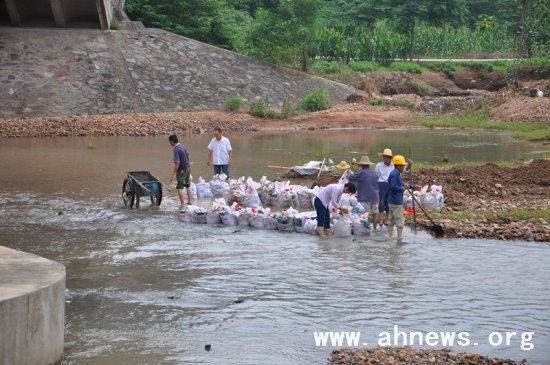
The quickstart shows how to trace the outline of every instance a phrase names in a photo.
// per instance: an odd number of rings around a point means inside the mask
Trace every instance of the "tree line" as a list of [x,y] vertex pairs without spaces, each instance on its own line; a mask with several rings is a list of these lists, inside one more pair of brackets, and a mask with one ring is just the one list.
[[200,0],[126,0],[126,11],[132,19],[142,21],[146,26],[159,28],[214,45],[275,63],[296,66],[307,72],[311,58],[347,62],[354,60],[385,62],[395,58],[438,57],[455,57],[502,52],[521,57],[548,56],[550,52],[550,2],[546,0]]

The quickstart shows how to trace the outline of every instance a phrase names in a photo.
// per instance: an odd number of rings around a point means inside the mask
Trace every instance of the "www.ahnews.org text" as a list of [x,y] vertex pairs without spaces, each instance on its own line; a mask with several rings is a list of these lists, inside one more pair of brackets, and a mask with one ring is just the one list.
[[[482,343],[472,341],[470,333],[465,331],[457,332],[453,331],[429,332],[410,331],[406,332],[399,329],[398,325],[394,325],[393,331],[385,331],[379,332],[376,338],[373,337],[369,340],[365,334],[363,337],[361,332],[347,332],[343,331],[339,332],[328,331],[324,332],[314,332],[315,345],[318,347],[343,347],[341,346],[353,347],[375,345],[383,347],[398,346],[409,346],[450,347],[457,346],[461,347],[478,346]],[[493,347],[506,346],[514,346],[519,345],[520,350],[529,351],[534,348],[533,339],[535,332],[505,331],[495,331],[488,334],[485,338],[488,344]],[[375,342],[371,343],[374,338]]]

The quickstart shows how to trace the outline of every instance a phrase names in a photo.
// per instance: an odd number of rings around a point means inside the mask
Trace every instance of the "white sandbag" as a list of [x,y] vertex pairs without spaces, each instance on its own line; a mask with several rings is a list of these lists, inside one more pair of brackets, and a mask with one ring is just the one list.
[[210,189],[214,198],[223,198],[227,199],[229,196],[230,188],[229,184],[224,181],[217,179],[210,182]]
[[296,193],[298,200],[298,204],[297,206],[301,209],[312,209],[312,194],[307,190],[301,190]]
[[220,216],[220,218],[223,224],[231,226],[235,226],[239,223],[237,221],[237,217],[233,212],[225,211],[224,211],[219,214]]
[[250,224],[252,227],[264,229],[266,228],[266,216],[263,214],[258,214],[250,218]]
[[280,231],[290,232],[294,232],[295,231],[294,222],[294,218],[288,217],[280,217],[278,220],[277,229]]
[[[443,202],[442,200],[440,201],[437,196],[431,193],[428,193],[422,197],[421,202],[423,208],[427,210],[433,210],[440,211],[443,207]],[[441,193],[441,197],[443,196]]]
[[280,194],[279,193],[277,204],[276,206],[281,209],[286,209],[292,206],[293,202],[292,201],[292,194],[289,192],[284,192]]
[[207,213],[207,224],[216,224],[221,223],[220,211],[211,211]]
[[306,220],[304,224],[304,233],[315,235],[317,234],[317,220],[315,219],[308,219],[310,220]]
[[370,236],[371,234],[370,224],[368,224],[368,221],[354,221],[352,225],[353,231],[353,235],[356,236]]
[[201,182],[203,183],[197,183],[196,186],[197,192],[197,196],[199,199],[206,198],[213,198],[213,195],[210,188],[210,184],[205,182]]
[[335,222],[334,227],[334,237],[341,238],[346,237],[350,237],[352,234],[352,227],[348,218],[344,216],[342,216]]
[[278,228],[278,221],[276,217],[277,216],[268,216],[265,221],[266,225],[265,229],[266,228],[268,230],[277,230]]
[[188,211],[182,211],[184,212],[180,212],[179,216],[179,220],[183,222],[188,223],[192,222],[192,213],[186,212]]
[[197,199],[198,198],[197,193],[197,188],[195,183],[191,182],[190,186],[192,197],[193,199]]
[[243,197],[242,202],[244,207],[251,208],[257,208],[261,206],[262,204],[258,194],[256,190],[254,189],[249,189]]
[[248,213],[243,211],[239,211],[241,212],[235,212],[234,214],[236,215],[237,219],[237,225],[240,226],[249,226],[250,224],[250,217]]
[[195,211],[192,215],[192,222],[196,224],[207,224],[207,212],[203,212]]

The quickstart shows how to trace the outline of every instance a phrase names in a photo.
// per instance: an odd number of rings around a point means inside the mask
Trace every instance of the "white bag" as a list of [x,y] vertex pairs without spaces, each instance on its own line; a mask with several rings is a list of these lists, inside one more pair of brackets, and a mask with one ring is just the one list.
[[223,223],[226,225],[232,226],[236,226],[238,224],[237,220],[237,216],[232,212],[226,211],[224,211],[219,214],[222,222]]
[[237,222],[238,226],[249,226],[250,224],[250,217],[247,213],[243,211],[243,212],[234,213],[237,217]]
[[304,232],[308,234],[316,235],[317,233],[317,220],[315,219],[308,219],[310,220],[306,220],[304,224]]
[[277,230],[278,228],[278,222],[276,217],[272,216],[268,216],[265,221],[267,230]]
[[250,225],[256,228],[266,229],[266,216],[263,214],[257,214],[257,215],[251,218],[250,221]]
[[214,196],[213,195],[210,188],[210,184],[205,182],[201,183],[197,183],[196,186],[197,192],[197,196],[199,199],[204,198],[211,198]]
[[210,189],[213,196],[213,197],[218,198],[223,198],[227,199],[229,195],[230,187],[225,181],[217,180],[213,180],[210,184]]
[[243,202],[243,206],[249,208],[256,208],[260,207],[262,203],[256,190],[254,189],[249,190],[247,193],[243,198],[242,201]]
[[341,216],[336,222],[334,228],[334,237],[341,238],[346,237],[350,237],[352,234],[352,227],[348,218],[344,216]]
[[358,220],[353,222],[353,235],[356,236],[370,236],[371,232],[370,225],[366,222]]
[[207,213],[207,224],[216,224],[221,223],[221,219],[219,211],[211,211]]

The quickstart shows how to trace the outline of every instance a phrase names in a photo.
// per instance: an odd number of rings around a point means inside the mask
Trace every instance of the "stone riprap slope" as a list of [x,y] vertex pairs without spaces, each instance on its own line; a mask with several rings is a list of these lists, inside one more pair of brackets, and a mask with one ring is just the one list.
[[228,98],[238,95],[244,98],[246,104],[260,97],[267,97],[271,107],[279,107],[287,96],[297,101],[314,88],[323,87],[329,90],[333,101],[342,101],[354,91],[350,87],[279,67],[154,28],[135,31],[105,31],[85,29],[52,29],[0,28],[0,117],[29,116],[80,115],[140,112],[221,109]]

